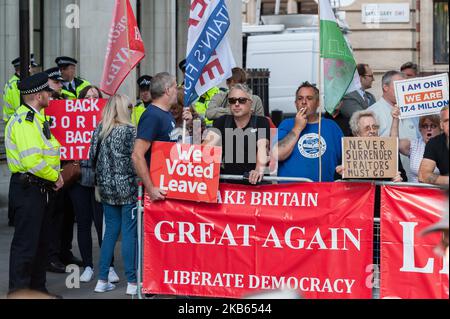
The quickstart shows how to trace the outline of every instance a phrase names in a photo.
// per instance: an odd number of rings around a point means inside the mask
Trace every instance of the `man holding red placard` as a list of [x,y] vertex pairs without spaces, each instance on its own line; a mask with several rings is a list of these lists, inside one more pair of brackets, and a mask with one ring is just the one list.
[[[175,122],[170,110],[171,106],[177,102],[177,85],[175,77],[167,73],[159,73],[153,77],[150,88],[153,101],[147,108],[140,120],[134,150],[132,157],[138,176],[142,179],[144,186],[152,201],[163,200],[167,197],[167,192],[154,186],[150,178],[149,168],[150,166],[150,158],[152,143],[156,141],[169,142],[174,141],[172,134],[171,134],[175,127]],[[183,119],[187,120],[193,116],[189,111],[185,111],[183,115]]]

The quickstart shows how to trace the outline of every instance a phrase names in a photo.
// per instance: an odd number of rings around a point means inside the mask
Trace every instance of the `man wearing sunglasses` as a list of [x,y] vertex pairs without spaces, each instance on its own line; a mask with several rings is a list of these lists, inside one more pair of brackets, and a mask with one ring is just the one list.
[[214,128],[209,131],[203,145],[210,145],[208,146],[222,145],[223,157],[223,165],[221,170],[221,174],[230,175],[248,176],[249,183],[254,185],[262,181],[265,169],[269,160],[268,155],[268,150],[270,135],[270,127],[269,122],[265,117],[253,115],[253,103],[251,91],[245,84],[237,84],[231,88],[227,101],[232,115],[225,115],[214,121]]

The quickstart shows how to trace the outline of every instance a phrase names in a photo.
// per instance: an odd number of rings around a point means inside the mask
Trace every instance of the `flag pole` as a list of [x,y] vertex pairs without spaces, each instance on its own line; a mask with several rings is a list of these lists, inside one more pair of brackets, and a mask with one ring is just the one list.
[[[321,139],[322,119],[322,106],[325,98],[325,94],[322,102],[321,95],[320,93],[319,96],[319,126],[318,130],[319,164],[319,182],[322,182],[322,151],[321,153],[322,147]],[[318,1],[318,8],[319,30],[319,41],[318,64],[318,86],[319,92],[322,92],[322,72],[323,74],[321,59],[321,31],[320,8],[320,1]]]

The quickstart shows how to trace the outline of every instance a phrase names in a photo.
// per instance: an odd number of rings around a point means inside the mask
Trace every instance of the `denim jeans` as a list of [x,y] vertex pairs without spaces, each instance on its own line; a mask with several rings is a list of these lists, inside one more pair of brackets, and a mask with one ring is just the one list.
[[99,280],[108,281],[109,268],[114,251],[114,249],[120,233],[122,230],[122,257],[124,262],[125,274],[129,283],[137,283],[136,273],[137,239],[137,213],[136,204],[132,204],[120,206],[114,206],[103,203],[105,222],[106,226],[101,250],[99,268]]

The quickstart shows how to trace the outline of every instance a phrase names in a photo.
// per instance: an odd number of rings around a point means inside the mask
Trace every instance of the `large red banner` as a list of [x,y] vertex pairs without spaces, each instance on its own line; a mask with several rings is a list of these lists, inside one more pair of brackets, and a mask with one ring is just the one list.
[[263,291],[282,289],[295,289],[305,298],[372,298],[372,289],[366,283],[371,274],[366,272],[367,266],[372,264],[374,186],[369,184],[324,183],[286,184],[255,187],[221,184],[218,204],[197,203],[174,200],[151,202],[147,198],[145,203],[144,230],[143,292],[147,293],[211,297],[240,298]]
[[90,144],[93,132],[96,128],[101,119],[101,113],[108,100],[106,99],[83,99],[81,100],[54,100],[50,101],[49,107],[45,109],[46,116],[50,117],[52,121],[51,129],[52,133],[61,145],[61,160],[88,160]]
[[154,142],[152,146],[152,153],[150,169],[151,180],[154,186],[167,191],[167,198],[213,203],[217,203],[217,198],[220,176],[220,168],[222,153],[221,147],[215,147],[185,144],[161,142]]
[[445,193],[437,189],[430,189],[411,187],[400,187],[384,186],[381,191],[381,283],[380,298],[420,299],[431,298],[449,298],[449,281],[448,277],[449,269],[448,264],[445,265],[443,258],[436,255],[434,249],[440,241],[439,233],[422,236],[422,231],[426,228],[439,220],[442,215],[445,203]]

